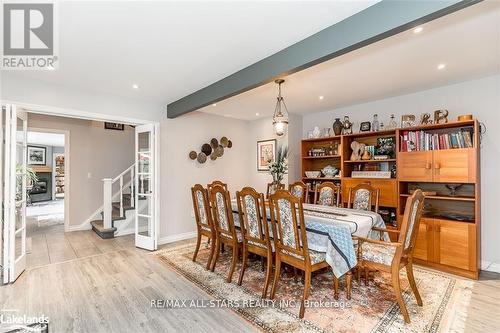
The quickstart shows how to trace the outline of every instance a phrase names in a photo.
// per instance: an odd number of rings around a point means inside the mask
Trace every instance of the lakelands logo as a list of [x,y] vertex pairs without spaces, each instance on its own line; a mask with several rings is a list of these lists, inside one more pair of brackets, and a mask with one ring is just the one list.
[[1,67],[2,69],[19,70],[54,70],[57,66],[57,31],[55,9],[55,3],[46,2],[44,3],[3,3],[2,9],[3,11],[3,37]]

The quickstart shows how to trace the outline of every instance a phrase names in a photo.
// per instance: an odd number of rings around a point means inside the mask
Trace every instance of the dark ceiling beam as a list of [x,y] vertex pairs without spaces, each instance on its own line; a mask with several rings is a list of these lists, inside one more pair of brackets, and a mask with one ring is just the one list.
[[167,105],[167,118],[173,118],[239,94],[270,82],[279,77],[286,76],[376,42],[404,31],[467,7],[483,0],[384,0],[274,54],[212,84]]

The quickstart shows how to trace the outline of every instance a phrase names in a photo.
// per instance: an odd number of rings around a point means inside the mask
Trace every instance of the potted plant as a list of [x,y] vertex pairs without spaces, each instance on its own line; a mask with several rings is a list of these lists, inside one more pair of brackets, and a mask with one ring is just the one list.
[[283,179],[284,175],[288,169],[288,147],[284,146],[279,146],[276,157],[274,161],[270,160],[269,163],[269,171],[273,178],[273,183],[280,184]]

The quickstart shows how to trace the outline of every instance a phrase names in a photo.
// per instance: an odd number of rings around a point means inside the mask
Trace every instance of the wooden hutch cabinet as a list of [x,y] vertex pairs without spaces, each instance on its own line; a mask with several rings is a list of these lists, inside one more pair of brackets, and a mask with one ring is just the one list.
[[[392,224],[387,224],[387,228],[400,228],[406,200],[416,188],[422,189],[426,196],[425,208],[418,233],[415,251],[415,259],[416,263],[474,279],[478,278],[480,258],[480,160],[479,123],[475,120],[433,125],[427,125],[375,132],[364,132],[327,138],[307,139],[302,141],[302,170],[304,182],[310,183],[312,193],[315,184],[329,179],[318,177],[313,179],[305,177],[305,171],[319,171],[328,164],[341,169],[341,177],[334,179],[342,188],[341,202],[346,204],[349,189],[361,183],[366,183],[380,189],[379,205],[384,209],[395,210],[397,218],[397,227]],[[395,137],[395,155],[383,160],[351,161],[351,142],[356,141],[371,146],[376,145],[377,138]],[[382,165],[384,170],[391,169],[396,165],[396,174],[389,178],[353,178],[352,173],[357,170],[373,170]],[[322,156],[310,156],[310,150],[333,145],[336,149],[333,154]],[[408,148],[408,132],[420,134],[418,145]]]

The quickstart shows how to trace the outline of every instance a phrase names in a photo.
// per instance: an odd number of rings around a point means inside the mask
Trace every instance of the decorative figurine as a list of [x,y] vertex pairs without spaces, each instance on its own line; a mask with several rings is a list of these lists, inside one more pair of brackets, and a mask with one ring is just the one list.
[[420,123],[422,125],[426,125],[431,124],[434,122],[431,119],[431,114],[429,113],[423,113],[421,116]]
[[315,126],[313,130],[313,137],[315,138],[319,138],[321,134],[320,128],[317,126]]
[[353,141],[351,144],[352,153],[350,159],[351,160],[353,161],[360,160],[363,153],[365,149],[365,144],[357,142],[358,141]]
[[438,110],[434,111],[434,124],[443,124],[448,122],[448,118],[449,112],[448,110]]
[[349,121],[349,116],[345,115],[347,116],[344,116],[343,125],[343,133],[341,134],[352,134],[352,129],[353,123]]

